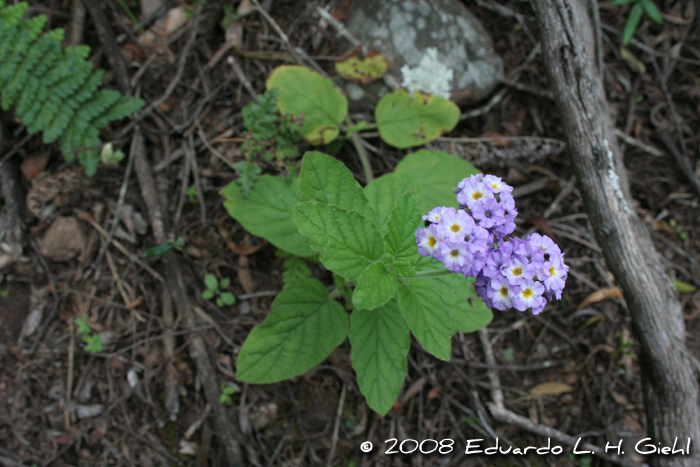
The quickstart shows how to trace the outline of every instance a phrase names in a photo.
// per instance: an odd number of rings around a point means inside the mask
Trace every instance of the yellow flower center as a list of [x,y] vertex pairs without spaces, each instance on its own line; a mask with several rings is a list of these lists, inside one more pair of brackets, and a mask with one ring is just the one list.
[[461,226],[457,224],[453,224],[450,228],[451,231],[455,233],[458,233],[460,231],[461,227]]
[[504,297],[507,297],[508,295],[508,288],[506,287],[502,287],[500,290],[500,295]]
[[522,268],[516,268],[512,270],[513,275],[515,276],[519,276],[523,273]]
[[551,276],[554,276],[555,274],[555,267],[553,266],[549,268],[549,272]]
[[450,256],[454,258],[455,258],[459,256],[459,250],[455,249],[450,251]]
[[482,193],[477,191],[472,194],[473,199],[476,200],[477,200],[483,197],[483,195]]
[[496,183],[492,183],[492,186],[494,189],[498,189],[498,184]]
[[526,288],[522,293],[523,297],[527,299],[528,298],[529,298],[533,295],[533,291],[530,288]]
[[436,238],[432,237],[429,237],[427,244],[432,248],[436,245],[437,241]]

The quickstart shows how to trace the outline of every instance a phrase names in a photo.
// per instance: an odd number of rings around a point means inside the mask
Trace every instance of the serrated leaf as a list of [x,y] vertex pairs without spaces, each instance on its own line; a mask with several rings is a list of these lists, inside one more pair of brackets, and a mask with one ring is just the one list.
[[427,214],[429,210],[437,206],[447,206],[458,207],[454,190],[462,179],[481,172],[472,165],[457,156],[440,151],[434,151],[422,149],[406,156],[398,165],[395,170],[394,175],[405,180],[407,185],[415,190],[414,197],[422,214]]
[[350,320],[351,325],[349,339],[352,346],[351,358],[361,391],[370,407],[381,415],[385,415],[391,408],[398,395],[407,373],[407,356],[410,349],[410,334],[409,329],[399,311],[395,299],[375,310],[357,310],[352,313]]
[[277,105],[282,115],[294,115],[296,119],[303,119],[303,123],[299,128],[299,134],[312,144],[327,144],[335,139],[339,133],[339,125],[346,117],[348,109],[348,101],[340,89],[336,88],[331,80],[322,76],[316,72],[301,66],[280,66],[273,71],[266,84],[267,89],[278,89]]
[[347,80],[359,83],[365,85],[382,77],[389,70],[389,65],[381,53],[375,51],[368,54],[365,59],[360,59],[356,54],[344,60],[335,63],[336,70],[341,76]]
[[440,359],[449,361],[451,352],[451,338],[453,333],[450,313],[444,300],[435,288],[433,281],[426,279],[411,279],[399,285],[397,297],[400,310],[409,327],[424,349]]
[[348,333],[349,321],[347,314],[339,303],[331,299],[324,285],[318,280],[309,278],[300,280],[287,285],[273,302],[269,316],[263,324],[255,326],[242,346],[237,361],[237,380],[259,384],[277,382],[300,375],[322,362],[334,349],[344,341]]
[[212,274],[206,274],[204,278],[204,282],[207,288],[207,289],[214,290],[218,289],[218,280],[216,276]]
[[250,193],[249,198],[245,199],[236,183],[232,182],[219,192],[227,199],[223,204],[233,218],[239,221],[248,232],[264,238],[277,247],[298,256],[306,257],[315,255],[315,251],[311,249],[308,238],[300,233],[292,218],[293,206],[301,201],[298,193],[299,182],[297,178],[289,181],[266,174],[261,176]]
[[663,17],[659,9],[655,3],[651,0],[641,0],[642,7],[652,21],[656,22],[658,24],[663,24]]
[[378,220],[378,225],[380,232],[384,233],[391,212],[394,206],[395,201],[404,193],[409,190],[414,190],[415,187],[410,186],[408,177],[397,176],[395,173],[388,173],[377,178],[367,185],[364,189],[365,195],[370,205],[375,212]]
[[433,281],[435,288],[445,301],[447,309],[450,314],[453,332],[472,332],[484,328],[490,323],[493,318],[492,310],[486,306],[473,287],[474,279],[465,279],[463,275],[452,274],[426,279]]
[[408,263],[400,261],[395,261],[391,266],[392,271],[399,276],[407,277],[414,276],[416,271],[412,265]]
[[319,203],[314,201],[300,203],[294,207],[294,219],[301,233],[308,235],[311,239],[311,247],[320,252],[320,258],[326,268],[351,280],[358,280],[359,276],[370,263],[380,260],[384,253],[383,240],[371,221],[355,211],[348,210],[332,205]]
[[420,212],[411,192],[404,194],[397,200],[388,220],[386,233],[384,237],[384,241],[385,251],[392,257],[392,261],[399,261],[410,262],[416,259],[418,255],[416,245],[415,232],[418,227],[422,227],[423,223]]
[[399,89],[383,96],[375,108],[375,117],[381,138],[390,145],[401,149],[421,145],[433,140],[441,135],[454,129],[459,119],[460,111],[456,104],[439,96],[425,94],[416,90],[412,98],[405,89]]
[[365,217],[371,220],[375,219],[375,214],[368,202],[361,187],[350,171],[341,161],[319,152],[307,152],[303,157],[300,174],[300,193],[302,201],[317,201],[322,203],[335,205],[345,209],[356,211]]
[[395,296],[398,286],[396,275],[388,271],[384,264],[380,263],[372,263],[364,270],[360,276],[352,298],[352,301],[356,308],[373,310],[384,305]]
[[639,3],[635,3],[631,9],[623,30],[622,37],[622,44],[627,45],[631,40],[638,26],[642,16],[643,10],[643,6]]

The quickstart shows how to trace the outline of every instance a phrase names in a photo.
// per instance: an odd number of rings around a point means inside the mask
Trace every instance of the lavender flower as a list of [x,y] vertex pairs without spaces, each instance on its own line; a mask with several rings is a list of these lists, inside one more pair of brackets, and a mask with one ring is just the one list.
[[515,229],[515,220],[517,213],[511,187],[495,176],[477,174],[463,179],[455,190],[460,209],[448,207],[436,207],[423,217],[430,225],[416,230],[416,244],[420,255],[432,257],[443,263],[448,270],[469,277],[476,277],[475,287],[486,305],[501,310],[513,307],[521,311],[531,309],[534,314],[541,312],[551,298],[560,299],[568,273],[568,267],[564,263],[564,255],[551,238],[535,233],[524,239],[516,238],[506,239]]

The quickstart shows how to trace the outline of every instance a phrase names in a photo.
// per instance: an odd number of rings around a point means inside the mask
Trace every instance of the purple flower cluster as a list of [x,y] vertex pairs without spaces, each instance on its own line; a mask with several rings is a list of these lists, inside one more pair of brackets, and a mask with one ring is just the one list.
[[460,210],[450,207],[436,207],[422,218],[430,223],[427,227],[415,230],[416,244],[420,255],[429,256],[443,263],[448,270],[470,277],[476,277],[477,290],[487,306],[501,310],[513,307],[523,312],[531,307],[534,314],[541,312],[550,298],[560,299],[567,276],[568,267],[564,263],[562,250],[548,237],[535,233],[523,240],[519,238],[506,239],[515,229],[515,220],[517,213],[511,187],[495,176],[478,174],[462,180],[456,189]]

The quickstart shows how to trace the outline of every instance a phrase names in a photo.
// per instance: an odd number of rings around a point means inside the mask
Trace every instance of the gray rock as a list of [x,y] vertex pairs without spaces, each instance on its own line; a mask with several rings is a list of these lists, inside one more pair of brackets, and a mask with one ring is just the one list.
[[[417,67],[429,47],[437,48],[439,59],[454,71],[452,83],[451,99],[459,104],[467,104],[485,98],[503,78],[503,62],[495,52],[491,39],[477,18],[457,0],[353,0],[350,5],[350,13],[346,23],[347,29],[354,34],[367,49],[380,51],[391,64],[390,72],[398,83],[402,83],[401,66]],[[352,109],[365,110],[375,104],[388,89],[380,80],[366,86],[345,82],[344,86]]]

